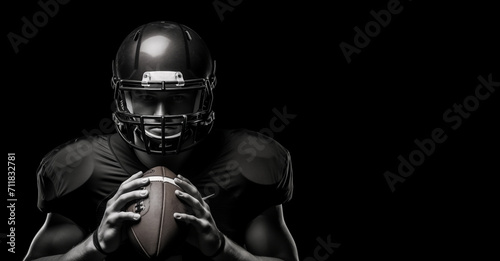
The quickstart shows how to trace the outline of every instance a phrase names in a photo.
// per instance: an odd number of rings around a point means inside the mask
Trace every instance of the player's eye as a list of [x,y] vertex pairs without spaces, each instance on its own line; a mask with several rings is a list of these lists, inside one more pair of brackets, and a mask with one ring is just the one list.
[[138,93],[133,96],[137,101],[146,102],[152,102],[156,101],[156,97],[153,95],[148,94],[144,93]]
[[168,100],[169,102],[180,103],[184,101],[185,99],[186,101],[186,96],[181,94],[178,94],[170,96],[169,95]]

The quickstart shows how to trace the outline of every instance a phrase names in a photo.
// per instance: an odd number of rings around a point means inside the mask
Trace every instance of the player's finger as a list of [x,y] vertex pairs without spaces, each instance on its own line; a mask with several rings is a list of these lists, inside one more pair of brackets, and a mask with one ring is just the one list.
[[128,203],[132,201],[137,200],[144,198],[148,196],[148,190],[136,190],[122,194],[113,202],[111,206],[110,206],[112,211],[121,211]]
[[138,172],[132,175],[126,180],[122,183],[127,183],[140,177],[143,176],[143,172],[142,171],[138,171]]
[[128,181],[128,180],[120,185],[120,186],[115,196],[115,197],[119,197],[120,195],[137,189],[141,187],[143,187],[149,184],[150,180],[147,178],[137,178],[141,176],[139,174],[139,176],[132,180]]
[[207,213],[206,214],[207,210],[205,209],[200,201],[191,195],[187,193],[183,192],[179,190],[176,190],[175,193],[178,198],[189,206],[193,209],[194,213],[197,216],[201,218],[205,218]]
[[191,195],[199,200],[201,200],[201,196],[197,188],[186,178],[180,175],[177,175],[177,176],[174,180],[175,183],[180,187],[187,193]]
[[201,219],[192,215],[187,214],[183,213],[174,213],[173,215],[175,219],[179,220],[186,223],[194,226],[197,231],[202,232],[206,232],[209,228],[209,224],[207,220]]
[[128,221],[136,221],[140,219],[140,214],[131,212],[123,211],[119,212],[115,212],[108,217],[107,222],[108,223],[110,227],[115,227],[120,226],[123,222]]

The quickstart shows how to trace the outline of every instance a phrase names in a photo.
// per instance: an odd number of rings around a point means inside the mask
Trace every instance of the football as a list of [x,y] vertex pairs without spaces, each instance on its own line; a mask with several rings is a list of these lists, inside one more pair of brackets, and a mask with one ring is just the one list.
[[162,166],[157,166],[145,172],[143,178],[149,178],[150,183],[141,189],[149,190],[149,196],[130,205],[126,210],[141,214],[140,222],[132,224],[128,232],[130,241],[135,248],[148,258],[153,258],[167,256],[174,254],[177,246],[184,240],[185,232],[184,225],[173,218],[173,213],[178,212],[185,213],[185,206],[176,196],[174,192],[178,189],[183,190],[175,184],[173,180],[176,176],[172,171]]

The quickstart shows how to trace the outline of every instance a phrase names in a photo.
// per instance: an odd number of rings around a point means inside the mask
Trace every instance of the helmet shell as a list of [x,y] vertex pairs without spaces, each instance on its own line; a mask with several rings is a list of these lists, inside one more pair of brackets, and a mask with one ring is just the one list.
[[195,31],[188,27],[178,23],[163,21],[159,21],[146,24],[136,28],[124,39],[116,54],[114,76],[120,79],[137,80],[141,80],[145,71],[180,71],[183,75],[185,79],[209,78],[213,72],[213,61],[209,49],[203,40]]
[[[215,63],[206,44],[196,32],[187,26],[175,22],[159,21],[145,24],[135,29],[125,37],[117,52],[113,65],[113,76],[111,81],[114,92],[116,107],[113,117],[118,132],[125,141],[134,148],[154,154],[175,154],[191,148],[207,136],[212,129],[214,118],[214,113],[212,109],[213,96],[212,89],[216,86]],[[192,113],[168,115],[144,115],[135,113],[130,109],[132,103],[126,91],[158,91],[167,92],[192,91],[193,88],[200,91],[198,109]],[[183,127],[176,135],[167,135],[165,131],[161,135],[149,133],[147,128],[155,128],[160,130],[165,130],[173,127]],[[160,77],[150,81],[155,76]]]

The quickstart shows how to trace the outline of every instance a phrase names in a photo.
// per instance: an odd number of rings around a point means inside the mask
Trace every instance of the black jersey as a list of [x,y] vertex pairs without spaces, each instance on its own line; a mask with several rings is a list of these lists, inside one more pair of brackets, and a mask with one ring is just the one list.
[[[227,236],[242,246],[245,231],[250,221],[269,207],[287,202],[291,199],[293,187],[292,180],[292,166],[289,152],[276,141],[259,133],[242,129],[237,130],[215,130],[202,142],[197,145],[189,162],[180,174],[189,178],[203,196],[214,194],[208,201],[213,216],[218,228]],[[121,183],[133,174],[147,169],[137,158],[133,150],[116,134],[80,138],[57,147],[45,156],[38,169],[38,206],[41,211],[59,213],[71,219],[89,234],[99,225],[107,200],[112,197]],[[110,255],[109,259],[125,257],[129,260],[134,254],[129,252],[131,248],[125,245],[114,254]],[[182,260],[201,260],[196,251],[186,244]]]

